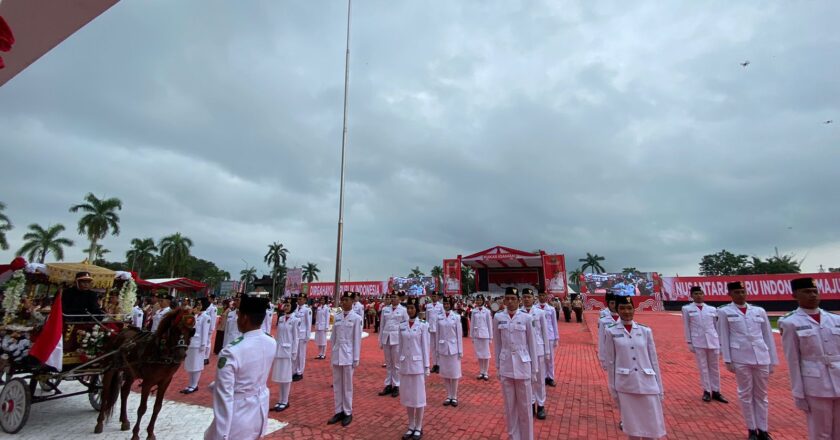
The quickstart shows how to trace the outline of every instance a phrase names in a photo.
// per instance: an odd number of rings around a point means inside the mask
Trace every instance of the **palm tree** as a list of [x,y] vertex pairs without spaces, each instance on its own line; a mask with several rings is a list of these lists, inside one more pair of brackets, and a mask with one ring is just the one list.
[[122,209],[122,202],[117,198],[100,199],[91,193],[88,193],[84,199],[87,203],[72,206],[69,212],[75,212],[82,211],[86,214],[79,220],[78,227],[78,233],[86,235],[91,243],[88,254],[88,260],[92,262],[94,259],[97,242],[105,237],[110,231],[112,235],[119,235],[119,217],[115,211]]
[[158,246],[161,256],[169,267],[171,272],[170,277],[174,278],[175,271],[183,262],[187,260],[190,255],[190,249],[193,245],[192,240],[179,232],[161,239]]
[[580,279],[583,274],[583,272],[579,269],[575,269],[568,274],[569,279],[569,283],[575,287],[576,287],[576,290],[579,290],[580,283]]
[[285,265],[289,251],[282,243],[274,242],[268,246],[269,250],[264,257],[264,262],[270,266],[272,275],[272,298],[274,298],[278,277],[282,272],[285,277],[285,269],[281,271],[280,267]]
[[441,266],[435,266],[431,269],[430,274],[435,280],[436,281],[436,285],[441,286],[442,286],[442,284],[443,270]]
[[307,264],[302,267],[302,276],[304,280],[308,283],[312,283],[314,281],[319,279],[318,272],[319,274],[320,270],[315,263],[307,262]]
[[585,271],[590,268],[591,273],[601,273],[605,272],[604,267],[599,263],[605,260],[605,257],[600,256],[596,254],[590,254],[588,251],[585,258],[579,259],[579,262],[585,263],[581,266],[581,271]]
[[221,269],[215,268],[208,272],[205,276],[201,281],[207,284],[210,292],[215,292],[216,288],[220,285],[222,281],[230,280],[230,273]]
[[63,225],[59,224],[50,226],[46,229],[37,224],[32,224],[28,226],[30,231],[23,235],[23,239],[27,242],[18,250],[17,255],[22,257],[25,253],[30,261],[36,260],[36,255],[38,263],[44,263],[47,254],[52,252],[58,262],[64,259],[63,247],[68,247],[73,245],[73,240],[57,236],[66,229]]
[[13,226],[9,218],[2,212],[6,207],[4,203],[0,202],[0,250],[7,250],[9,247],[6,236],[6,232],[10,231],[13,227]]
[[417,278],[425,276],[425,275],[419,268],[419,266],[414,267],[416,268],[411,269],[411,271],[408,275],[407,277],[410,278]]
[[130,266],[132,272],[137,267],[138,278],[140,276],[145,264],[151,261],[154,256],[154,252],[158,252],[158,248],[155,244],[153,238],[147,238],[143,239],[135,238],[131,240],[132,249],[131,249],[126,252],[126,259],[132,262]]
[[637,269],[636,267],[626,267],[622,269],[622,274],[625,275],[632,275],[639,271]]
[[92,263],[99,260],[103,260],[105,254],[110,253],[110,250],[106,249],[100,244],[96,244],[94,249],[92,253],[90,248],[84,249],[83,252],[94,255],[94,259]]
[[252,267],[247,268],[240,271],[240,280],[244,285],[246,291],[250,291],[250,287],[256,278],[256,268],[252,266]]

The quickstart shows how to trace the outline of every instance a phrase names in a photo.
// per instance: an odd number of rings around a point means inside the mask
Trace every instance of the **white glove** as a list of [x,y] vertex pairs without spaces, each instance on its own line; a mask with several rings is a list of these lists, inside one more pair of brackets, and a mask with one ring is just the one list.
[[430,374],[430,368],[428,367],[426,367],[424,371],[424,375],[427,376],[431,375]]
[[811,412],[810,411],[810,408],[808,403],[806,399],[794,398],[795,407],[807,413]]
[[688,343],[689,350],[691,353],[695,353],[696,351],[696,350],[693,346],[693,345],[689,343],[689,345]]
[[359,361],[354,361],[352,366],[354,369],[358,367],[359,363]]
[[725,366],[727,370],[733,373],[735,373],[735,368],[733,364],[731,363],[725,363]]

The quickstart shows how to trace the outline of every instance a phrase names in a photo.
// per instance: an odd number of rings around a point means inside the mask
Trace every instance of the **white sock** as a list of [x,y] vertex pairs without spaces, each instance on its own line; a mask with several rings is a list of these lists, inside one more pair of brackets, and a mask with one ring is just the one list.
[[415,428],[415,418],[414,411],[415,413],[415,408],[407,407],[408,421],[408,429],[410,430],[414,430]]
[[189,387],[192,388],[197,388],[199,383],[201,373],[200,371],[198,372],[190,372],[189,375]]
[[423,417],[424,413],[424,407],[418,407],[420,408],[415,408],[415,429],[418,430],[422,430]]
[[459,380],[457,379],[451,379],[451,389],[450,393],[452,399],[457,400],[458,390]]

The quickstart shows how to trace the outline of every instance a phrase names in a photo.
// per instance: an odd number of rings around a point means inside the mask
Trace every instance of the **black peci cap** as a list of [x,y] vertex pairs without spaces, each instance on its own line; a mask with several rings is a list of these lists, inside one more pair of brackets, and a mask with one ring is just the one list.
[[802,277],[804,278],[799,278],[791,280],[791,287],[793,291],[799,290],[800,289],[804,289],[817,288],[813,278],[807,277]]
[[701,287],[699,286],[692,286],[690,289],[690,293],[698,292],[703,293],[703,291]]
[[514,287],[507,287],[505,290],[505,295],[513,295],[517,297],[520,297],[518,289]]
[[727,290],[730,291],[741,289],[745,289],[746,288],[743,282],[741,281],[734,281],[736,282],[731,282],[727,283]]

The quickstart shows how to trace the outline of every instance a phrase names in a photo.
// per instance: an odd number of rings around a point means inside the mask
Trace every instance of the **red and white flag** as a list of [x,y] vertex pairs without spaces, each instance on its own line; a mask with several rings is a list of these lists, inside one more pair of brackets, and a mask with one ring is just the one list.
[[63,354],[62,327],[63,327],[62,308],[62,292],[60,289],[52,305],[51,310],[43,329],[34,342],[30,350],[29,354],[37,359],[43,364],[48,365],[61,371],[63,366],[62,360]]

